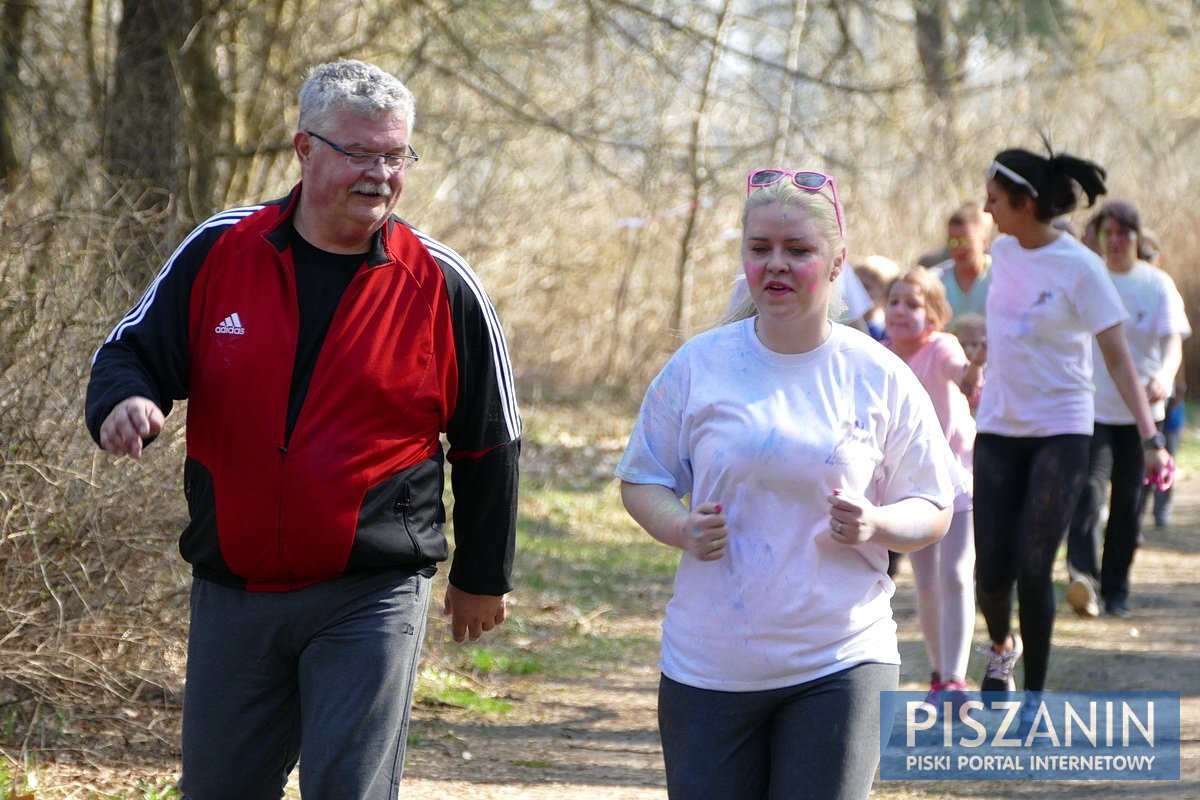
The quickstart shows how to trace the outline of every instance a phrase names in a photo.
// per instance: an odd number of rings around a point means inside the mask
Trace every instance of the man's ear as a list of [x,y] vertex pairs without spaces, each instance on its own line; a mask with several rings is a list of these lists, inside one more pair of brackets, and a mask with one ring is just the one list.
[[312,137],[302,131],[297,131],[293,138],[293,143],[294,149],[299,160],[303,163],[309,158],[313,145]]

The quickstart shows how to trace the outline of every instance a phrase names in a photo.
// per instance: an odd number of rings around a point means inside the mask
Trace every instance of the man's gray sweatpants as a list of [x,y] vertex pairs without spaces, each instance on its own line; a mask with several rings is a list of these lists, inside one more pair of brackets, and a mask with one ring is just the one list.
[[184,697],[182,794],[190,800],[277,800],[282,797],[288,775],[299,759],[301,792],[305,800],[392,800],[398,796],[414,685],[430,594],[430,578],[393,571],[339,578],[287,593],[247,592],[199,579],[193,580],[186,688]]

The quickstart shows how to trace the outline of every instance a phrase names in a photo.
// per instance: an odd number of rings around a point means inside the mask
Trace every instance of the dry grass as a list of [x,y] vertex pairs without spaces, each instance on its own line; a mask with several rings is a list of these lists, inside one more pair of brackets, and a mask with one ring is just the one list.
[[123,252],[112,236],[119,220],[77,218],[72,242],[62,235],[55,215],[4,228],[0,241],[4,317],[0,329],[0,440],[5,444],[0,474],[0,753],[9,764],[55,762],[68,772],[77,767],[89,774],[160,759],[175,746],[185,630],[185,572],[174,555],[173,539],[184,514],[175,481],[182,438],[169,431],[144,464],[114,463],[99,454],[83,427],[81,410],[90,354],[105,335],[102,321],[112,310],[96,298],[132,295],[111,278],[121,272],[106,254]]

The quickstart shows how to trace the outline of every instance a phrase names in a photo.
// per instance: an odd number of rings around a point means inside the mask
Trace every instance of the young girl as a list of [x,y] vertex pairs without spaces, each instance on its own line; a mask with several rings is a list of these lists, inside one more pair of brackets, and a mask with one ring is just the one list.
[[[1060,153],[1046,157],[1015,148],[998,153],[987,171],[986,206],[1002,236],[992,245],[993,278],[987,301],[988,375],[977,417],[974,508],[977,596],[992,644],[982,690],[1013,689],[1012,668],[1024,651],[1026,691],[1041,691],[1045,686],[1055,608],[1052,566],[1086,477],[1094,418],[1092,343],[1094,337],[1121,399],[1132,414],[1142,444],[1145,470],[1153,474],[1165,468],[1169,460],[1129,350],[1122,323],[1129,317],[1100,257],[1054,227],[1053,220],[1077,207],[1076,185],[1086,193],[1089,204],[1106,191],[1104,170],[1094,163]],[[1014,632],[1011,619],[1014,585],[1018,596],[1021,637]]]
[[887,345],[910,366],[930,396],[962,477],[963,491],[956,497],[950,529],[944,538],[910,555],[917,589],[917,616],[932,668],[929,701],[939,708],[939,694],[963,691],[975,616],[973,583],[974,551],[970,485],[975,427],[966,396],[959,386],[970,364],[957,338],[941,330],[952,314],[941,282],[931,271],[919,266],[898,277],[889,287],[886,308]]

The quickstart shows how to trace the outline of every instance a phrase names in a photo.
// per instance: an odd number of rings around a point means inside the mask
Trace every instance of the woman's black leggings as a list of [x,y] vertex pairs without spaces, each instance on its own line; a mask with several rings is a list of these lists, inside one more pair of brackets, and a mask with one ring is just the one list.
[[1046,437],[1010,437],[981,433],[976,437],[974,459],[974,511],[976,554],[976,596],[992,642],[1003,642],[1012,633],[1012,608],[1014,584],[1018,598],[1020,630],[1024,643],[1025,689],[1044,690],[1056,604],[1052,575],[1057,550],[1070,523],[1088,469],[1089,436],[1069,434]]

